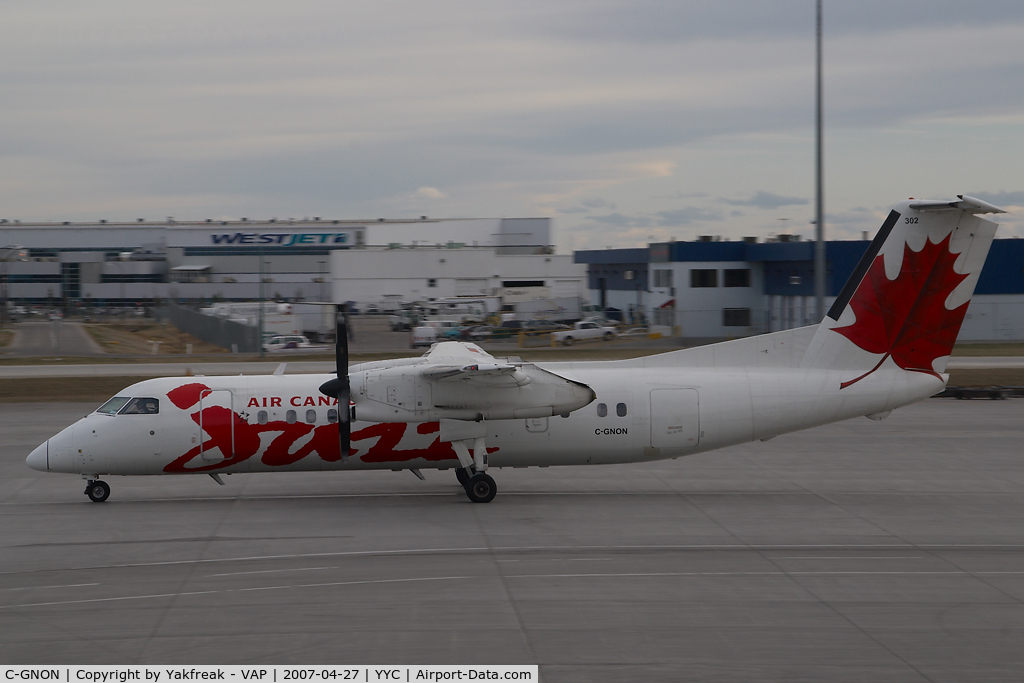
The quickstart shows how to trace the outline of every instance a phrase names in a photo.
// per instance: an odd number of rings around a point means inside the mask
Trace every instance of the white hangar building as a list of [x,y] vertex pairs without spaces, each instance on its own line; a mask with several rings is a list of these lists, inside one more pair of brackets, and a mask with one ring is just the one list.
[[585,292],[586,271],[567,256],[554,256],[548,218],[421,219],[410,220],[263,220],[108,223],[23,223],[0,220],[0,279],[11,302],[72,307],[146,304],[159,299],[183,301],[257,299],[261,293],[267,298],[309,301],[379,302],[385,292],[408,298],[438,298],[464,292],[475,294],[501,289],[511,297],[515,288],[506,284],[526,281],[544,291],[539,296]]
[[455,246],[448,248],[392,248],[337,251],[331,254],[331,271],[333,279],[333,300],[366,303],[392,299],[403,301],[421,301],[460,296],[498,296],[506,304],[552,297],[582,297],[586,294],[587,270],[585,265],[575,263],[572,255],[556,255],[549,253],[503,253],[502,249]]

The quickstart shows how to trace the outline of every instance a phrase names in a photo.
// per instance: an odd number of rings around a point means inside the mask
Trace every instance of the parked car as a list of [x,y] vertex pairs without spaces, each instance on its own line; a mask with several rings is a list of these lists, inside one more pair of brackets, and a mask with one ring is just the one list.
[[311,344],[307,337],[300,335],[277,335],[269,337],[264,343],[263,347],[265,351],[279,351],[300,349],[317,350],[324,349],[327,347]]
[[462,329],[461,334],[463,340],[474,341],[485,341],[491,337],[493,330],[492,326],[484,325],[474,325]]
[[525,323],[523,329],[528,332],[551,332],[565,330],[569,329],[568,326],[556,323],[546,320],[530,320]]
[[552,333],[552,340],[556,343],[561,343],[567,346],[572,344],[576,341],[586,339],[600,339],[604,341],[609,341],[616,336],[617,333],[614,327],[601,326],[593,322],[583,321],[575,324],[574,329]]

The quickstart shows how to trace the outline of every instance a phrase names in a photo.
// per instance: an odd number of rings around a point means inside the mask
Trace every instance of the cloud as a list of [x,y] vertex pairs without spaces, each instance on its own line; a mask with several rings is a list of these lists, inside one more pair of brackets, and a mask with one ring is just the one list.
[[[443,213],[453,216],[558,215],[558,232],[627,231],[719,221],[715,233],[752,234],[765,226],[762,210],[804,205],[813,165],[813,5],[805,1],[681,3],[676,0],[538,0],[480,5],[463,0],[430,5],[409,0],[356,4],[309,0],[301,12],[268,0],[148,4],[114,0],[86,8],[70,0],[16,4],[0,27],[0,60],[4,62],[5,105],[0,111],[0,204],[5,218],[71,220],[104,218],[316,215],[350,218]],[[1024,2],[990,0],[982,11],[962,13],[962,0],[867,1],[825,4],[825,73],[829,211],[919,193],[917,187],[998,187],[1017,172],[1024,148],[1024,89],[1009,87],[1024,69]],[[977,193],[1000,205],[1024,205],[1018,192]],[[878,228],[874,215],[836,225],[848,230]],[[763,191],[767,178],[778,194]],[[950,83],[970,83],[970,93]]]
[[686,207],[678,209],[659,211],[652,214],[641,214],[627,215],[620,213],[614,213],[588,217],[589,220],[604,224],[625,227],[646,227],[655,226],[670,227],[685,226],[703,222],[724,220],[722,215],[718,212],[697,207]]
[[424,199],[440,199],[447,198],[445,194],[436,188],[432,187],[419,187],[413,195],[415,198]]
[[681,226],[710,221],[719,221],[723,220],[721,214],[715,211],[694,207],[685,207],[679,209],[660,211],[655,214],[659,219],[658,224],[664,226]]
[[626,227],[644,227],[653,225],[655,222],[650,216],[640,215],[635,215],[631,216],[618,213],[613,213],[600,216],[591,216],[587,219],[600,223],[617,226]]
[[577,205],[566,207],[561,207],[557,209],[558,213],[563,214],[572,214],[589,213],[596,209],[605,209],[614,210],[616,205],[601,198],[585,198]]
[[734,206],[749,206],[764,209],[771,209],[795,205],[806,205],[810,203],[808,199],[797,197],[787,197],[763,191],[757,191],[754,196],[746,200],[735,200],[723,198],[719,200],[726,204]]

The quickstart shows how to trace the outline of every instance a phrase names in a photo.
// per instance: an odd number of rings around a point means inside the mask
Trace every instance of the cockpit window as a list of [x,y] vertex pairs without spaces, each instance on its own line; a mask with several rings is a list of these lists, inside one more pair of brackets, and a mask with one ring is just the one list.
[[98,408],[95,412],[114,415],[131,400],[130,397],[114,397]]
[[119,413],[120,415],[133,414],[159,414],[159,401],[155,398],[132,398]]

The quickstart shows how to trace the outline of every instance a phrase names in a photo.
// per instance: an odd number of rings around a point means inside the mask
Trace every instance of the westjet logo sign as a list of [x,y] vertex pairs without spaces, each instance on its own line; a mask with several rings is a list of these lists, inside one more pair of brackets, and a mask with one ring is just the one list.
[[304,245],[341,245],[348,244],[349,238],[349,233],[247,233],[238,232],[231,234],[210,234],[213,245],[248,245],[257,244],[282,246],[286,247]]

